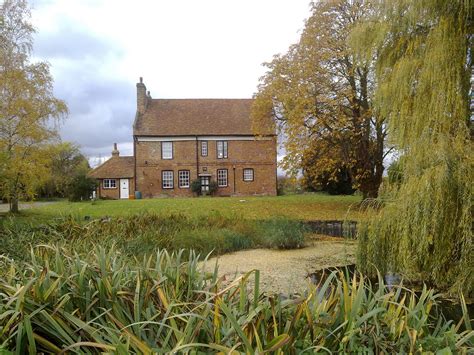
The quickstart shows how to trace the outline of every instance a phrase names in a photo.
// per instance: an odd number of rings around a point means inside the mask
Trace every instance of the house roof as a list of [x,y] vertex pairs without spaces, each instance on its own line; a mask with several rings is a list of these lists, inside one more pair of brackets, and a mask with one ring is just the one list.
[[101,179],[108,178],[129,178],[134,177],[134,156],[125,156],[121,157],[117,156],[113,156],[102,164],[91,171],[88,175],[93,178]]
[[[134,135],[143,136],[178,136],[201,135],[253,135],[252,124],[250,116],[253,99],[148,99],[146,111],[142,114],[137,114],[134,126]],[[270,121],[268,127],[264,131],[258,133],[265,135],[275,135]]]

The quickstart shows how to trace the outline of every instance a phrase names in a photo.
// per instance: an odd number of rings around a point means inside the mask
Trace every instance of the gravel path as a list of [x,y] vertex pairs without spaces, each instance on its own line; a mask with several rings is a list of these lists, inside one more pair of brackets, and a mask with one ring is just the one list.
[[[19,206],[20,211],[26,209],[28,209],[38,207],[55,203],[54,201],[47,201],[43,202],[36,202],[20,203]],[[0,204],[0,213],[7,212],[9,211],[9,204],[1,203]]]
[[260,270],[260,287],[263,292],[290,294],[297,292],[301,293],[306,289],[309,281],[308,274],[324,268],[351,264],[355,263],[356,242],[336,238],[322,237],[312,239],[305,248],[293,250],[280,250],[258,249],[237,252],[210,259],[205,266],[205,271],[212,271],[217,258],[219,267],[219,276],[225,276],[226,281],[230,281],[248,271],[255,269]]

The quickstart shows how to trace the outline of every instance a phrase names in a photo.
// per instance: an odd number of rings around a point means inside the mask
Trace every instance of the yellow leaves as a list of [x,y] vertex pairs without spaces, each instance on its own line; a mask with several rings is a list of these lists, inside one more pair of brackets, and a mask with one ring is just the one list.
[[53,81],[49,69],[49,64],[42,62],[29,63],[29,56],[32,43],[31,35],[34,31],[27,20],[29,11],[25,2],[15,6],[15,2],[9,2],[5,13],[4,22],[16,24],[10,27],[6,26],[0,27],[1,54],[0,61],[0,190],[5,198],[17,200],[20,195],[32,197],[37,187],[48,176],[46,168],[49,162],[49,156],[45,151],[45,145],[58,136],[57,129],[57,123],[67,112],[66,104],[62,101],[55,98],[53,94]]
[[273,107],[274,120],[278,125],[284,139],[283,145],[286,156],[281,166],[294,173],[303,168],[303,173],[312,172],[312,178],[318,175],[328,176],[333,181],[342,173],[349,172],[356,166],[367,171],[367,175],[358,175],[362,181],[359,185],[367,191],[377,191],[382,177],[374,172],[373,165],[378,164],[383,159],[384,129],[375,129],[384,121],[375,115],[371,108],[372,84],[372,67],[366,62],[356,62],[347,40],[356,20],[361,20],[370,17],[370,4],[340,0],[315,2],[312,7],[312,13],[305,26],[298,43],[292,45],[284,55],[275,56],[271,62],[266,64],[268,71],[261,79],[254,109],[254,125],[258,120],[258,113],[269,112],[269,108]]

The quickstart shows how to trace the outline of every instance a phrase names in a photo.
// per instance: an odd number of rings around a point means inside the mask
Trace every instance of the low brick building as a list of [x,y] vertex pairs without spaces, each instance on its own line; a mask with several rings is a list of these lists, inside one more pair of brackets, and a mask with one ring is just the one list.
[[[243,195],[276,195],[277,168],[276,163],[277,153],[275,132],[269,119],[269,124],[255,135],[253,130],[250,115],[253,99],[152,99],[141,78],[137,88],[137,111],[133,127],[134,157],[125,157],[133,162],[133,179],[129,179],[130,192],[133,188],[146,198],[169,196],[192,196],[191,185],[193,180],[200,179],[202,192],[207,192],[212,181],[217,182],[218,188],[216,194],[220,196]],[[110,169],[101,169],[107,162],[92,172],[93,176],[103,179]],[[102,186],[98,196],[111,196],[110,191]],[[127,174],[116,171],[115,176]],[[120,164],[116,159],[115,165],[118,169]]]
[[127,156],[121,157],[116,144],[114,144],[114,148],[112,152],[112,157],[95,169],[90,172],[89,176],[98,180],[97,191],[97,195],[103,198],[118,199],[127,199],[134,194],[134,188],[135,184],[134,177],[134,156]]

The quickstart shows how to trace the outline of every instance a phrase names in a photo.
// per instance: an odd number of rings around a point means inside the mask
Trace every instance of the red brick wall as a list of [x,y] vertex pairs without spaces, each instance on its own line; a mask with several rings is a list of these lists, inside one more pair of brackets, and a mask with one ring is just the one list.
[[[200,141],[198,143],[199,173],[207,173],[211,175],[211,180],[217,181],[217,169],[228,169],[228,187],[219,187],[216,194],[220,196],[241,195],[276,195],[276,139],[270,140],[244,141],[228,141],[228,159],[217,159],[216,141],[208,141],[208,157],[202,157]],[[142,192],[144,198],[167,196],[193,196],[190,188],[182,189],[178,187],[178,170],[190,170],[191,182],[198,177],[196,158],[196,141],[175,141],[173,145],[173,160],[161,160],[161,142],[136,142],[136,178],[138,190]],[[174,189],[162,189],[161,172],[164,170],[172,170],[174,174]],[[243,168],[254,168],[254,182],[243,182]]]
[[[101,198],[116,199],[120,199],[120,179],[116,179],[116,188],[109,188],[105,189],[103,183],[103,179],[98,179],[97,196]],[[130,177],[129,182],[129,193],[130,195],[134,195],[135,188],[134,185],[134,179]]]

